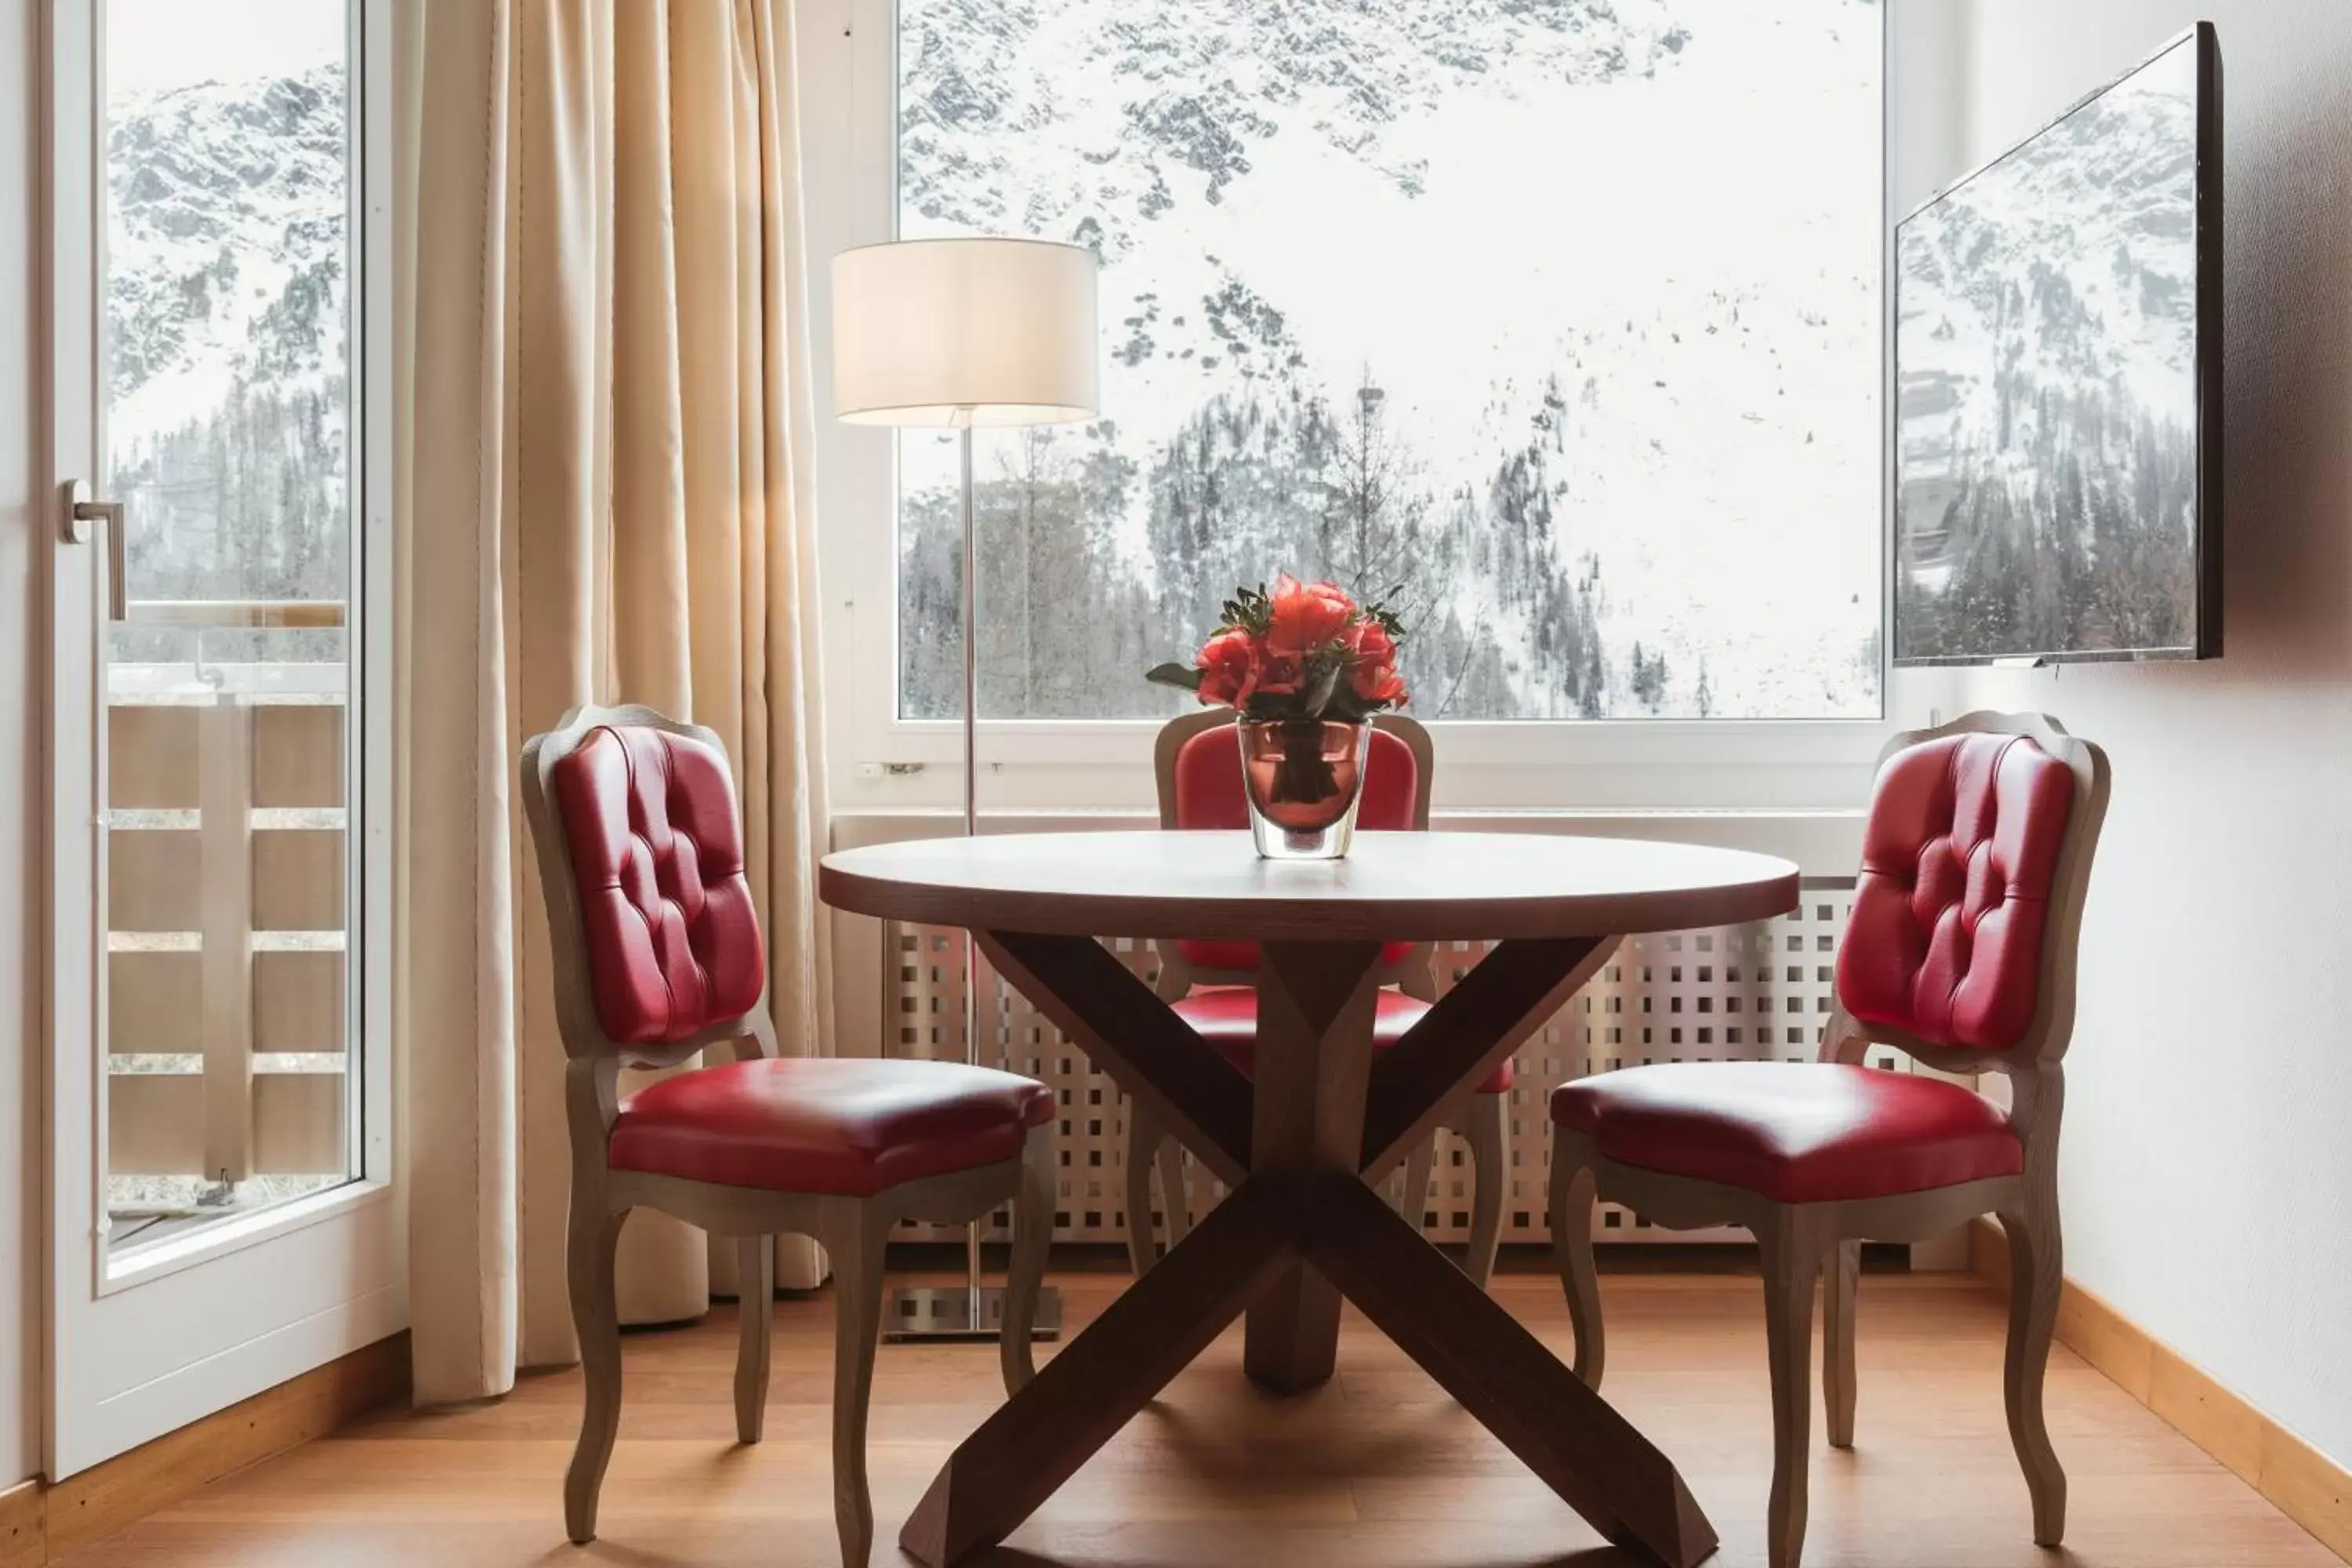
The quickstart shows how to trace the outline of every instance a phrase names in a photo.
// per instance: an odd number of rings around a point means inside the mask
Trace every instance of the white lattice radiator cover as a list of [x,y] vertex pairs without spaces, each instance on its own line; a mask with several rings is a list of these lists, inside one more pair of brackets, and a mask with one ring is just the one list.
[[[1548,1241],[1549,1090],[1571,1077],[1659,1060],[1811,1059],[1832,1009],[1834,953],[1853,900],[1853,879],[1805,879],[1800,909],[1769,922],[1626,938],[1604,971],[1520,1048],[1511,1101],[1503,1236],[1506,1242]],[[1034,1077],[1054,1088],[1058,1106],[1057,1241],[1125,1242],[1123,1202],[1127,1100],[1115,1085],[983,960],[980,1061]],[[962,1060],[963,938],[955,929],[893,923],[885,928],[892,1055]],[[1473,1170],[1466,1152],[1451,1133],[1442,1133],[1425,1209],[1427,1234],[1435,1241],[1465,1240]],[[1612,1205],[1595,1214],[1596,1237],[1611,1241],[1708,1239],[1714,1233],[1662,1232]],[[1444,943],[1437,957],[1441,991],[1472,968],[1489,944]],[[1104,943],[1148,984],[1157,976],[1157,954],[1149,942],[1106,938]],[[1196,1217],[1220,1196],[1221,1187],[1188,1161]],[[1890,1050],[1873,1049],[1875,1066],[1927,1071]],[[944,1227],[908,1227],[909,1237],[944,1239],[956,1233]],[[1007,1215],[998,1215],[991,1233],[1002,1237]]]

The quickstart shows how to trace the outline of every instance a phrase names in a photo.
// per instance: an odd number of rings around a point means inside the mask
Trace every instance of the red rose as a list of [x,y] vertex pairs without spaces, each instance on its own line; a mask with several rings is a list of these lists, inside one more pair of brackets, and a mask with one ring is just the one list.
[[1269,696],[1292,694],[1298,690],[1305,679],[1304,662],[1296,654],[1278,654],[1268,651],[1261,656],[1261,672],[1256,691]]
[[1395,643],[1381,621],[1369,619],[1349,629],[1347,639],[1351,670],[1368,666],[1393,666],[1397,651]]
[[1410,699],[1407,685],[1391,664],[1355,666],[1349,672],[1350,684],[1360,699],[1368,703],[1377,702],[1401,707]]
[[1271,597],[1267,645],[1269,652],[1307,655],[1339,636],[1358,613],[1354,601],[1338,585],[1328,581],[1304,585],[1285,573],[1277,577]]
[[1381,621],[1369,619],[1349,629],[1346,641],[1349,652],[1348,676],[1352,688],[1361,700],[1400,706],[1408,699],[1407,688],[1395,670],[1397,649],[1393,639]]
[[1260,655],[1252,637],[1240,630],[1225,630],[1214,635],[1202,649],[1196,664],[1202,677],[1198,689],[1199,701],[1208,705],[1223,704],[1240,708],[1260,686]]

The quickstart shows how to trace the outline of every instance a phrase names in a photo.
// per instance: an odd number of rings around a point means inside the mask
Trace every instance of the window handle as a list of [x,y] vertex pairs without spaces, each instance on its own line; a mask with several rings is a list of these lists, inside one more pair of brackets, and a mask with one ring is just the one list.
[[108,562],[109,614],[111,621],[127,621],[127,548],[122,502],[95,500],[88,480],[74,480],[69,487],[67,540],[77,544],[91,542],[93,524],[104,524]]

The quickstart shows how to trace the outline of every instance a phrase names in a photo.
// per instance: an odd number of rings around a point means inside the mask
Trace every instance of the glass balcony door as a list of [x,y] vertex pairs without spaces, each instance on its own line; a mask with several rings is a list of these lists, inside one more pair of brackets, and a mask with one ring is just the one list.
[[403,1306],[392,1205],[383,954],[388,950],[383,618],[388,597],[382,354],[385,103],[366,69],[390,24],[383,0],[58,0],[51,34],[52,209],[58,522],[52,605],[52,830],[53,1479],[396,1328]]

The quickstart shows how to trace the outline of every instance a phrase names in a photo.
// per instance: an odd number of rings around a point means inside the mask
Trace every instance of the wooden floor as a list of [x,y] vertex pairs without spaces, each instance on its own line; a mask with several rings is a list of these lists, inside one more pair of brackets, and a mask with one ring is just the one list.
[[[77,1568],[359,1568],[835,1564],[826,1437],[831,1306],[824,1298],[780,1303],[767,1441],[748,1450],[731,1442],[732,1310],[689,1329],[634,1334],[626,1344],[627,1397],[597,1544],[575,1550],[563,1542],[558,1485],[580,1406],[576,1374],[530,1377],[504,1402],[450,1414],[388,1414],[221,1482],[71,1560]],[[1239,1331],[1231,1332],[992,1559],[999,1563],[1366,1568],[1554,1563],[1590,1568],[1633,1562],[1599,1540],[1377,1333],[1351,1316],[1334,1383],[1307,1397],[1277,1403],[1242,1380]],[[2242,1484],[2062,1347],[2050,1376],[2051,1427],[2073,1483],[2068,1551],[2038,1552],[2001,1415],[2000,1301],[1967,1276],[1867,1277],[1862,1296],[1858,1448],[1832,1454],[1816,1433],[1808,1568],[2342,1568],[2335,1557]],[[1760,1305],[1752,1278],[1622,1273],[1605,1279],[1610,1395],[1675,1458],[1724,1538],[1724,1568],[1760,1565],[1770,1445]],[[952,1445],[1000,1399],[992,1346],[884,1346],[872,1419],[879,1564],[898,1563],[897,1528]],[[1499,1277],[1499,1298],[1565,1356],[1570,1346],[1558,1287],[1545,1275]],[[1064,1276],[1065,1309],[1083,1321],[1118,1291],[1119,1277]]]

